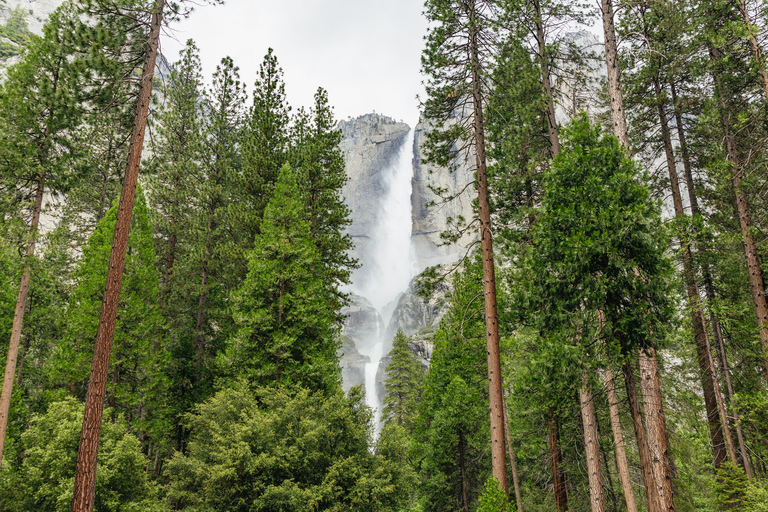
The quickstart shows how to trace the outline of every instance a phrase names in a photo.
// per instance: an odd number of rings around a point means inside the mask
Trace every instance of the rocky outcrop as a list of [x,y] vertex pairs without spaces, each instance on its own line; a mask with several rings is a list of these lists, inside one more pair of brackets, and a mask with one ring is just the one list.
[[366,346],[376,338],[382,322],[379,314],[365,298],[352,294],[350,298],[350,304],[340,311],[345,318],[342,328],[341,347],[338,352],[342,373],[343,387],[345,391],[354,386],[364,384],[365,380],[365,365],[370,362],[369,357],[360,353],[359,347]]
[[359,353],[353,340],[346,336],[341,336],[341,344],[338,353],[341,370],[342,384],[342,388],[346,393],[352,386],[363,385],[365,381],[365,365],[370,362],[370,358]]

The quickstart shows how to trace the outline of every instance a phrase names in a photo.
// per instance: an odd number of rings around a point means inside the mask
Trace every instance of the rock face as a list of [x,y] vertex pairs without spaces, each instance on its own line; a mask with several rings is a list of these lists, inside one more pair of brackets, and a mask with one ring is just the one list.
[[[37,34],[41,34],[43,25],[53,11],[58,7],[63,4],[65,0],[6,0],[8,10],[20,7],[28,13],[27,21],[30,31]],[[0,19],[4,21],[7,17],[7,13],[4,9],[0,9]]]
[[368,356],[360,354],[358,347],[363,346],[375,338],[381,321],[379,314],[365,298],[352,294],[350,305],[342,309],[341,313],[345,316],[341,339],[342,345],[339,351],[340,365],[342,370],[343,388],[346,391],[354,386],[364,384],[365,380],[365,365],[371,361]]
[[[474,187],[466,186],[472,182],[475,165],[473,156],[468,162],[462,156],[454,162],[455,170],[451,171],[425,163],[423,145],[427,135],[433,128],[422,119],[415,129],[414,152],[414,170],[413,191],[411,200],[414,223],[412,234],[412,242],[416,250],[419,269],[456,261],[463,255],[464,248],[477,237],[476,230],[471,230],[456,244],[444,245],[439,235],[450,228],[451,219],[455,222],[462,217],[469,223],[474,217],[472,203],[475,193]],[[444,202],[432,191],[436,189],[446,190],[449,196],[455,196],[450,202]],[[458,116],[451,121],[458,122]],[[441,203],[429,206],[432,202]]]

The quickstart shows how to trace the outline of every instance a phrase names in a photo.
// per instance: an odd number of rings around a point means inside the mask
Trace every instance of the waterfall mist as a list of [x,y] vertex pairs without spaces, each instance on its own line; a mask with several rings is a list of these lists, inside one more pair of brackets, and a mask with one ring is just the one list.
[[385,339],[386,328],[400,294],[406,290],[417,269],[417,259],[411,239],[412,229],[412,216],[411,197],[412,189],[414,128],[405,137],[397,156],[391,165],[381,171],[383,193],[378,205],[377,220],[369,235],[371,241],[367,249],[368,254],[367,263],[357,275],[352,287],[353,292],[366,298],[378,312],[375,333],[370,339],[361,340],[357,350],[371,360],[365,367],[365,388],[367,404],[375,409],[375,425],[378,433],[381,414],[381,390],[377,383],[377,374],[382,357],[386,356],[392,341]]

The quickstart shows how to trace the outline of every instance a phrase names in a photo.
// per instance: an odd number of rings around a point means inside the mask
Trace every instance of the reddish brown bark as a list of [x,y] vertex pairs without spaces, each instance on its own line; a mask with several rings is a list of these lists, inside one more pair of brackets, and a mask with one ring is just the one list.
[[645,484],[645,489],[649,512],[663,512],[663,507],[658,493],[658,489],[655,483],[655,479],[646,437],[646,432],[643,426],[634,373],[629,363],[627,361],[623,366],[623,371],[631,417],[633,421],[641,467]]
[[629,467],[623,437],[623,431],[619,414],[618,405],[615,389],[614,375],[610,369],[605,369],[605,376],[607,396],[609,404],[609,412],[614,440],[617,466],[619,478],[627,507],[627,512],[637,512],[637,505],[629,471]]
[[477,170],[478,205],[483,274],[483,288],[485,300],[485,312],[490,412],[492,474],[507,496],[508,488],[503,421],[503,403],[496,290],[493,248],[485,149],[483,111],[483,97],[481,85],[477,14],[474,0],[470,0],[468,6],[470,21],[470,47],[474,132]]
[[[761,266],[752,232],[750,210],[748,202],[742,188],[744,169],[739,157],[737,139],[732,130],[731,121],[732,112],[727,95],[720,76],[720,71],[716,64],[712,69],[716,94],[719,99],[720,120],[723,130],[723,138],[726,156],[731,168],[732,180],[737,214],[741,230],[746,262],[759,333],[762,344],[764,359],[764,376],[768,383],[768,305],[766,298]],[[709,47],[710,55],[715,64],[724,57],[717,48]]]
[[2,460],[9,416],[11,400],[16,369],[19,347],[23,325],[24,317],[31,279],[31,263],[29,262],[34,254],[44,192],[45,172],[41,171],[37,181],[37,185],[30,227],[30,235],[25,256],[27,262],[23,268],[15,309],[2,388],[0,392],[0,465]]
[[119,203],[102,307],[97,332],[91,373],[85,406],[85,411],[79,444],[71,511],[76,512],[93,512],[94,504],[98,449],[111,351],[131,220],[150,99],[165,0],[157,0],[154,6],[147,46],[147,51],[141,79],[123,186]]
[[514,450],[512,447],[511,438],[508,421],[508,416],[506,406],[506,400],[504,403],[504,422],[505,436],[509,458],[510,466],[512,473],[512,478],[516,501],[517,512],[523,512],[523,508],[518,476],[516,461]]
[[[683,263],[683,271],[691,317],[703,391],[705,400],[705,405],[712,443],[714,461],[717,468],[725,460],[727,447],[729,455],[734,452],[728,428],[727,418],[722,403],[722,399],[711,356],[711,349],[707,334],[707,328],[694,270],[690,243],[686,233],[680,230],[680,240]],[[657,103],[657,108],[666,158],[675,214],[677,218],[682,219],[686,217],[683,206],[676,164],[661,87],[657,77],[653,82]]]
[[665,512],[676,510],[672,485],[672,474],[668,456],[668,446],[662,398],[660,388],[657,357],[655,349],[640,350],[639,365],[641,376],[640,382],[643,394],[643,402],[645,417],[648,449],[653,470],[654,480],[662,508]]

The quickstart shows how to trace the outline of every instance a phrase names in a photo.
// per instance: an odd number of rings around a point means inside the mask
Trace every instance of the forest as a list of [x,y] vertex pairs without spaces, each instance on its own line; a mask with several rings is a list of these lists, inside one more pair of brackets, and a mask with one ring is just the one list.
[[[764,59],[768,5],[761,0],[642,0],[620,4],[608,0],[426,0],[423,13],[429,23],[421,60],[425,91],[419,109],[432,127],[424,147],[429,162],[447,174],[470,161],[476,217],[453,220],[446,244],[474,231],[476,241],[457,265],[429,268],[420,278],[425,298],[439,281],[450,283],[449,308],[433,336],[434,352],[425,371],[401,331],[392,343],[380,433],[360,385],[343,392],[338,355],[351,274],[360,264],[351,257],[350,212],[340,191],[347,180],[339,127],[325,89],[318,87],[312,106],[291,108],[276,53],[267,51],[253,85],[242,83],[236,62],[225,56],[210,77],[203,76],[199,49],[191,39],[170,66],[157,54],[161,32],[192,12],[193,0],[68,0],[53,13],[39,36],[29,31],[24,10],[0,6],[10,12],[0,30],[0,57],[10,59],[0,85],[0,338],[7,360],[0,398],[0,511],[377,511],[381,512],[708,511],[768,511],[768,313],[762,264],[768,257],[768,65]],[[587,49],[574,44],[573,30],[590,26],[605,42]],[[434,189],[436,207],[457,191]]]

